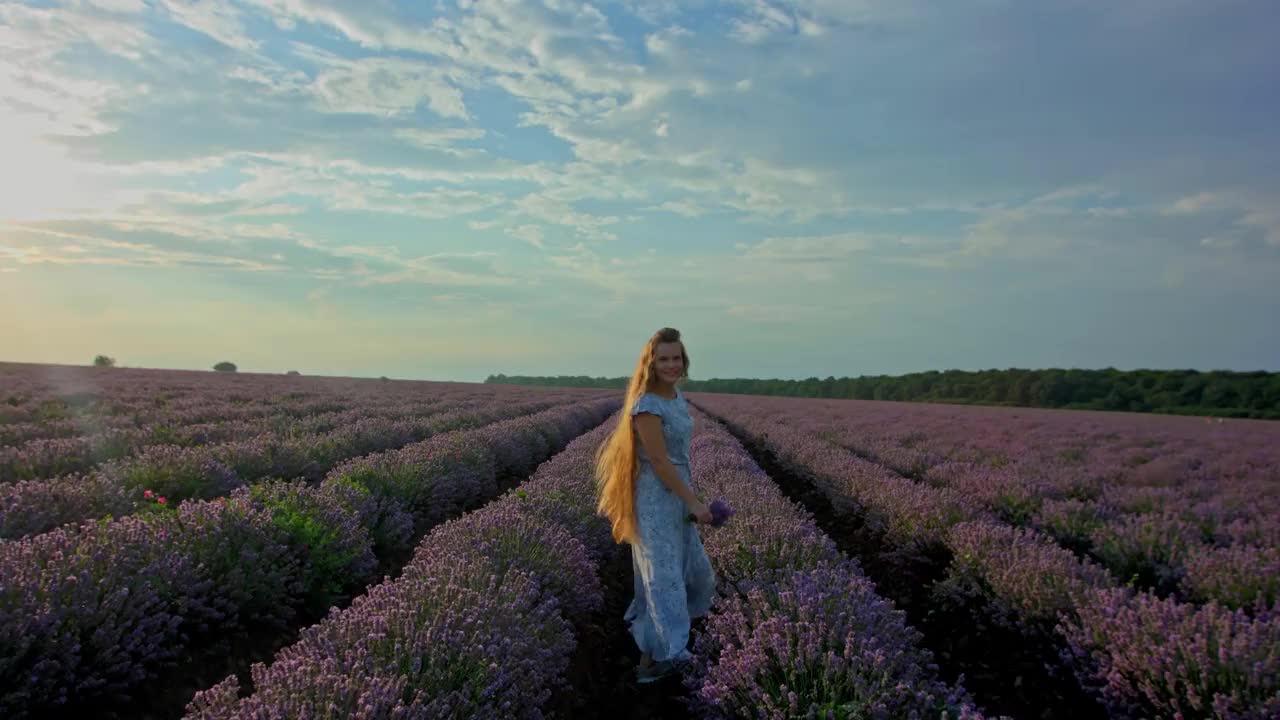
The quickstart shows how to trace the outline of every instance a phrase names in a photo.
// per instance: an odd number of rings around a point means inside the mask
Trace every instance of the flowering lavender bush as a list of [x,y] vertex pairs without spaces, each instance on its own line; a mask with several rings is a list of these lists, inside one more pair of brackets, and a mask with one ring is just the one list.
[[610,525],[596,513],[588,469],[590,461],[589,453],[564,451],[554,461],[543,465],[536,476],[511,493],[521,511],[548,519],[563,528],[582,544],[593,564],[599,566],[619,549],[613,539]]
[[1095,532],[1101,529],[1107,522],[1108,516],[1095,502],[1069,498],[1065,499],[1046,499],[1030,525],[1051,536],[1065,547],[1076,552],[1086,552],[1092,548]]
[[346,610],[331,615],[323,624],[308,629],[300,642],[284,650],[270,666],[256,665],[253,670],[254,695],[237,701],[235,676],[196,697],[188,708],[188,718],[345,718],[349,716],[376,718],[487,717],[541,718],[539,707],[549,697],[573,644],[568,625],[532,578],[519,572],[483,579],[456,559],[427,573],[408,572],[401,579],[374,587]]
[[127,460],[107,463],[102,466],[102,475],[136,497],[146,490],[162,494],[176,502],[191,499],[208,499],[222,496],[244,483],[241,477],[228,465],[216,459],[209,449],[163,445],[148,447],[136,456]]
[[166,526],[134,517],[107,524],[88,525],[79,531],[63,529],[30,538],[0,543],[0,717],[16,718],[61,707],[83,707],[91,698],[131,691],[154,678],[157,668],[178,658],[183,628],[182,607],[174,601],[194,592],[203,596],[209,585],[190,556],[172,553]]
[[993,468],[969,462],[947,461],[930,466],[927,471],[927,482],[955,490],[975,499],[1005,522],[1019,526],[1028,524],[1044,502],[1044,489],[1011,471],[1007,468]]
[[950,529],[947,542],[954,556],[947,576],[933,587],[938,603],[979,604],[982,617],[1030,636],[1048,637],[1061,616],[1071,614],[1077,604],[1094,589],[1112,586],[1113,580],[1105,570],[1075,556],[1046,537],[1029,530],[987,521],[959,523]]
[[97,472],[85,475],[73,474],[45,480],[26,480],[0,486],[0,539],[10,539],[51,530],[62,525],[102,515],[126,515],[135,508],[137,496],[119,483]]
[[301,482],[274,481],[239,490],[232,500],[242,499],[267,510],[274,525],[281,530],[290,547],[300,549],[302,565],[300,579],[303,591],[289,595],[288,603],[301,598],[312,614],[323,611],[339,598],[348,596],[372,580],[376,564],[372,541],[365,526],[361,524],[360,506],[366,497],[355,488],[337,483],[313,487]]
[[1174,512],[1125,515],[1094,530],[1091,536],[1092,546],[1091,554],[1115,574],[1123,582],[1135,582],[1139,587],[1154,588],[1163,593],[1173,591],[1181,580],[1186,554],[1203,539],[1198,528]]
[[1167,717],[1210,718],[1217,720],[1269,720],[1280,715],[1280,610],[1274,607],[1251,618],[1242,610],[1230,610],[1212,602],[1198,607],[1169,598],[1162,600],[1149,593],[1117,588],[1100,590],[1077,608],[1079,619],[1063,624],[1062,631],[1071,644],[1067,658],[1085,683],[1096,687],[1115,718]]
[[107,430],[94,436],[44,438],[31,440],[20,446],[0,447],[0,483],[87,471],[103,460],[125,456],[142,443],[143,433],[135,429]]
[[[742,475],[725,473],[716,479],[715,487],[743,509],[733,521],[714,531],[703,533],[704,546],[722,582],[734,587],[745,587],[754,582],[764,582],[779,572],[830,565],[840,560],[840,555],[831,539],[810,522],[797,522],[803,515],[773,487],[755,483],[741,483]],[[739,481],[738,487],[733,487],[735,479]]]
[[1274,546],[1262,547],[1253,545],[1237,544],[1225,547],[1193,546],[1188,552],[1185,562],[1185,573],[1181,580],[1180,588],[1188,598],[1197,602],[1216,601],[1230,608],[1272,607],[1280,603],[1280,549]]
[[241,496],[225,501],[200,501],[185,503],[173,511],[155,517],[150,520],[162,528],[163,543],[168,553],[188,558],[198,570],[197,581],[178,590],[172,598],[175,614],[183,620],[183,629],[189,634],[183,645],[193,650],[206,642],[217,642],[229,633],[254,629],[282,629],[288,626],[306,592],[305,564],[303,548],[290,544],[289,529],[275,522],[270,509],[251,505]]
[[377,496],[395,499],[415,520],[415,534],[420,534],[443,518],[459,513],[467,499],[474,496],[490,496],[496,493],[493,461],[486,448],[463,430],[438,436],[399,450],[355,459],[336,467],[328,477],[363,486]]
[[579,620],[602,604],[599,580],[585,547],[564,528],[531,512],[522,512],[519,503],[503,502],[493,504],[443,525],[433,533],[432,541],[421,546],[405,572],[418,571],[422,565],[430,565],[451,557],[467,557],[477,571],[502,577],[512,568],[536,578],[550,598],[554,598],[570,620]]
[[699,716],[708,718],[881,717],[981,717],[969,704],[964,692],[937,681],[929,654],[917,648],[918,634],[906,626],[902,614],[874,593],[874,588],[855,566],[844,565],[789,572],[773,584],[754,586],[745,596],[731,595],[713,614],[693,648],[698,658],[715,658],[714,663],[698,661],[687,679]]

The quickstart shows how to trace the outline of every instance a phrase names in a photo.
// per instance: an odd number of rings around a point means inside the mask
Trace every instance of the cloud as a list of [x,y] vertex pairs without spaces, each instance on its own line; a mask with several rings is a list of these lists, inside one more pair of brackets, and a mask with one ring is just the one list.
[[703,215],[707,211],[696,203],[689,201],[667,201],[655,206],[651,206],[644,209],[651,210],[660,210],[680,215],[686,217],[698,217]]
[[1217,203],[1217,198],[1213,193],[1207,192],[1197,193],[1197,194],[1180,198],[1170,206],[1162,208],[1161,212],[1167,214],[1187,214],[1199,212],[1207,208],[1214,207]]
[[544,235],[541,227],[537,225],[527,224],[514,227],[509,227],[504,229],[504,233],[522,240],[534,247],[541,249],[545,249],[544,240]]
[[469,119],[461,89],[452,82],[447,71],[429,63],[395,58],[368,58],[349,60],[311,49],[303,55],[323,68],[317,75],[311,90],[317,107],[325,112],[360,113],[389,117],[405,115],[424,103],[437,115],[444,118]]
[[217,3],[198,0],[159,0],[159,5],[166,10],[174,21],[206,35],[231,48],[250,51],[258,49],[260,43],[247,36],[238,7],[229,3]]
[[773,237],[754,244],[745,244],[741,243],[737,246],[744,251],[743,256],[751,260],[775,262],[801,262],[810,263],[839,262],[873,247],[873,239],[862,233],[843,233],[835,235],[781,238]]
[[12,246],[0,248],[22,265],[67,265],[110,265],[126,267],[163,268],[188,267],[212,267],[244,272],[264,273],[284,270],[285,266],[253,259],[215,253],[174,250],[147,243],[119,241],[101,237],[32,226],[0,226],[0,242],[11,236],[40,238],[39,243],[16,247]]

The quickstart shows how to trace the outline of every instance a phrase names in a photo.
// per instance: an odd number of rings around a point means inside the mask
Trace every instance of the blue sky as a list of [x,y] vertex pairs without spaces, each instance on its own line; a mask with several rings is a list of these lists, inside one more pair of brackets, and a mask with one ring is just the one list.
[[0,360],[82,363],[103,352],[130,366],[204,368],[228,358],[247,371],[480,380],[490,373],[626,375],[650,332],[671,325],[685,332],[697,377],[804,377],[1018,366],[1280,369],[1280,55],[1273,51],[1280,6],[1273,2],[1162,0],[1045,2],[861,0],[419,2],[303,0],[75,0],[0,4]]

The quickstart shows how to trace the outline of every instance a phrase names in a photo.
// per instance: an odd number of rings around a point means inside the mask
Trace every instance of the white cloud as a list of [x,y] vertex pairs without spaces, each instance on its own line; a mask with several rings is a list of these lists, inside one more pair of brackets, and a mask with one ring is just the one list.
[[256,50],[259,46],[258,42],[248,37],[242,22],[239,9],[233,4],[226,2],[210,2],[206,0],[158,0],[160,4],[176,22],[202,33],[232,48],[249,51]]
[[679,201],[668,201],[664,202],[659,205],[646,208],[648,210],[659,210],[669,212],[687,217],[699,217],[705,214],[706,210],[696,203],[691,201],[683,200]]
[[176,250],[147,243],[114,240],[81,233],[66,232],[28,225],[0,225],[0,239],[11,233],[41,236],[41,244],[18,249],[11,247],[20,265],[51,265],[78,264],[162,268],[185,266],[212,266],[230,270],[256,273],[281,271],[287,269],[285,265],[262,262],[256,259],[222,254]]
[[145,28],[131,19],[88,9],[66,8],[35,8],[20,4],[0,3],[0,46],[7,61],[11,55],[25,57],[29,62],[48,61],[73,45],[85,43],[95,46],[104,52],[139,62],[153,44]]
[[486,135],[486,129],[476,128],[403,128],[395,131],[396,136],[414,145],[426,148],[448,148],[458,142],[483,139]]
[[327,112],[362,113],[391,117],[407,114],[424,103],[436,114],[445,118],[469,119],[461,91],[451,81],[448,72],[431,63],[397,58],[366,58],[358,60],[348,60],[316,51],[309,53],[310,59],[320,62],[324,69],[316,76],[312,91],[319,108]]
[[846,259],[855,254],[871,249],[875,244],[874,239],[863,233],[851,232],[821,236],[783,237],[772,237],[755,244],[739,243],[738,248],[744,251],[743,256],[751,260],[818,263],[837,262]]
[[526,224],[518,226],[505,228],[504,231],[507,235],[520,239],[537,248],[541,249],[545,249],[543,232],[541,227],[537,225]]
[[1166,214],[1193,214],[1215,206],[1217,202],[1217,196],[1210,192],[1203,192],[1179,198],[1175,203],[1161,210]]

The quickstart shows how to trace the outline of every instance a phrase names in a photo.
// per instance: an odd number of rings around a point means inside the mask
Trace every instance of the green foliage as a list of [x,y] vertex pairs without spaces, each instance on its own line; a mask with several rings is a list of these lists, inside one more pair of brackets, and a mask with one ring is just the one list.
[[95,367],[113,367],[117,364],[115,359],[105,355],[97,355],[92,362]]
[[308,592],[307,605],[315,612],[328,607],[345,593],[345,582],[348,569],[359,553],[359,549],[345,542],[339,531],[326,523],[322,511],[302,495],[272,492],[268,485],[258,485],[251,490],[251,497],[271,513],[272,524],[285,533],[291,546],[301,548],[308,562],[304,580]]
[[237,372],[237,366],[233,363],[226,361],[222,361],[213,366],[213,370],[221,372]]
[[[903,401],[1156,413],[1246,418],[1280,419],[1280,373],[1263,371],[1241,372],[1219,370],[1204,372],[1195,370],[1039,369],[1008,369],[932,371],[895,376],[884,375],[798,380],[732,378],[685,381],[681,387],[686,391],[820,398]],[[487,383],[539,386],[624,389],[629,377],[556,376],[555,377],[495,375],[486,378]]]

